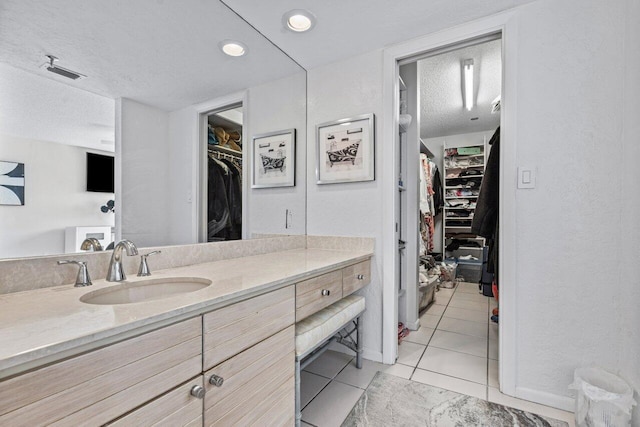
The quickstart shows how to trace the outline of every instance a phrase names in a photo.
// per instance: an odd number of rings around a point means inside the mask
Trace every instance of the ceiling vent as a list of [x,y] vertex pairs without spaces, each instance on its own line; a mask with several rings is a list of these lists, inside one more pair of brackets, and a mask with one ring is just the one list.
[[70,79],[75,80],[86,77],[85,75],[76,72],[56,65],[53,63],[59,59],[52,55],[46,55],[49,60],[49,63],[45,65],[47,70],[54,73],[59,75]]

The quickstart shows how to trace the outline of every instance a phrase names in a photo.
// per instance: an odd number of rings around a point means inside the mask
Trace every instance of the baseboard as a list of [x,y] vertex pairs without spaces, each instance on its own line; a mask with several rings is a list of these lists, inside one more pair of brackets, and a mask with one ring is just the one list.
[[415,322],[409,323],[408,322],[406,326],[409,330],[413,331],[417,331],[420,327],[420,319],[416,319]]
[[516,387],[516,395],[515,397],[536,403],[566,411],[573,412],[575,408],[575,400],[571,397],[554,394],[524,387]]
[[368,349],[364,349],[363,352],[363,358],[374,362],[382,363],[382,352],[372,350]]

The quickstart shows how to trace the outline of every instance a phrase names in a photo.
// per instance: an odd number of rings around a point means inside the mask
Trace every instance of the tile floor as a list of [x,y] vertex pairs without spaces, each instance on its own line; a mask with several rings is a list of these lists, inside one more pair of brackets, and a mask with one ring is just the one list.
[[442,289],[436,293],[436,301],[420,316],[421,326],[418,331],[412,331],[399,347],[398,359],[396,365],[386,365],[365,360],[361,370],[356,369],[354,356],[328,350],[301,373],[302,426],[328,427],[340,426],[378,371],[472,396],[569,422],[570,427],[574,425],[572,413],[567,412],[503,395],[498,388],[498,325],[489,320],[491,311],[496,305],[495,300],[479,294],[477,284],[461,283],[454,289]]

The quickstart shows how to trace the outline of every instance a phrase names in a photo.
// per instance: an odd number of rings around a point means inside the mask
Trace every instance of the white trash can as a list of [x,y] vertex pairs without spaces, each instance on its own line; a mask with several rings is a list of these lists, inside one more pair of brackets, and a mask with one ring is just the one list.
[[574,381],[568,388],[577,391],[575,410],[576,427],[622,427],[630,425],[633,407],[636,403],[633,397],[634,390],[621,378],[600,368],[577,368],[574,373]]

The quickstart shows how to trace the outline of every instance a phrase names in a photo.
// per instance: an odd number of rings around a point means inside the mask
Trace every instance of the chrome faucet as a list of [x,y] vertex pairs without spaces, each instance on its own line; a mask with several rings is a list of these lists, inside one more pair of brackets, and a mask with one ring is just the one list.
[[76,278],[75,287],[80,287],[91,286],[92,282],[88,271],[86,262],[82,261],[68,260],[61,260],[57,262],[58,265],[69,264],[75,264],[79,266],[79,270]]
[[81,250],[86,250],[93,249],[93,251],[102,251],[103,249],[98,239],[92,237],[90,238],[86,238],[82,243],[80,247]]
[[120,240],[114,247],[107,274],[106,280],[112,282],[118,282],[126,280],[126,276],[122,264],[122,252],[125,248],[127,256],[133,256],[138,255],[138,250],[134,243],[128,240]]

